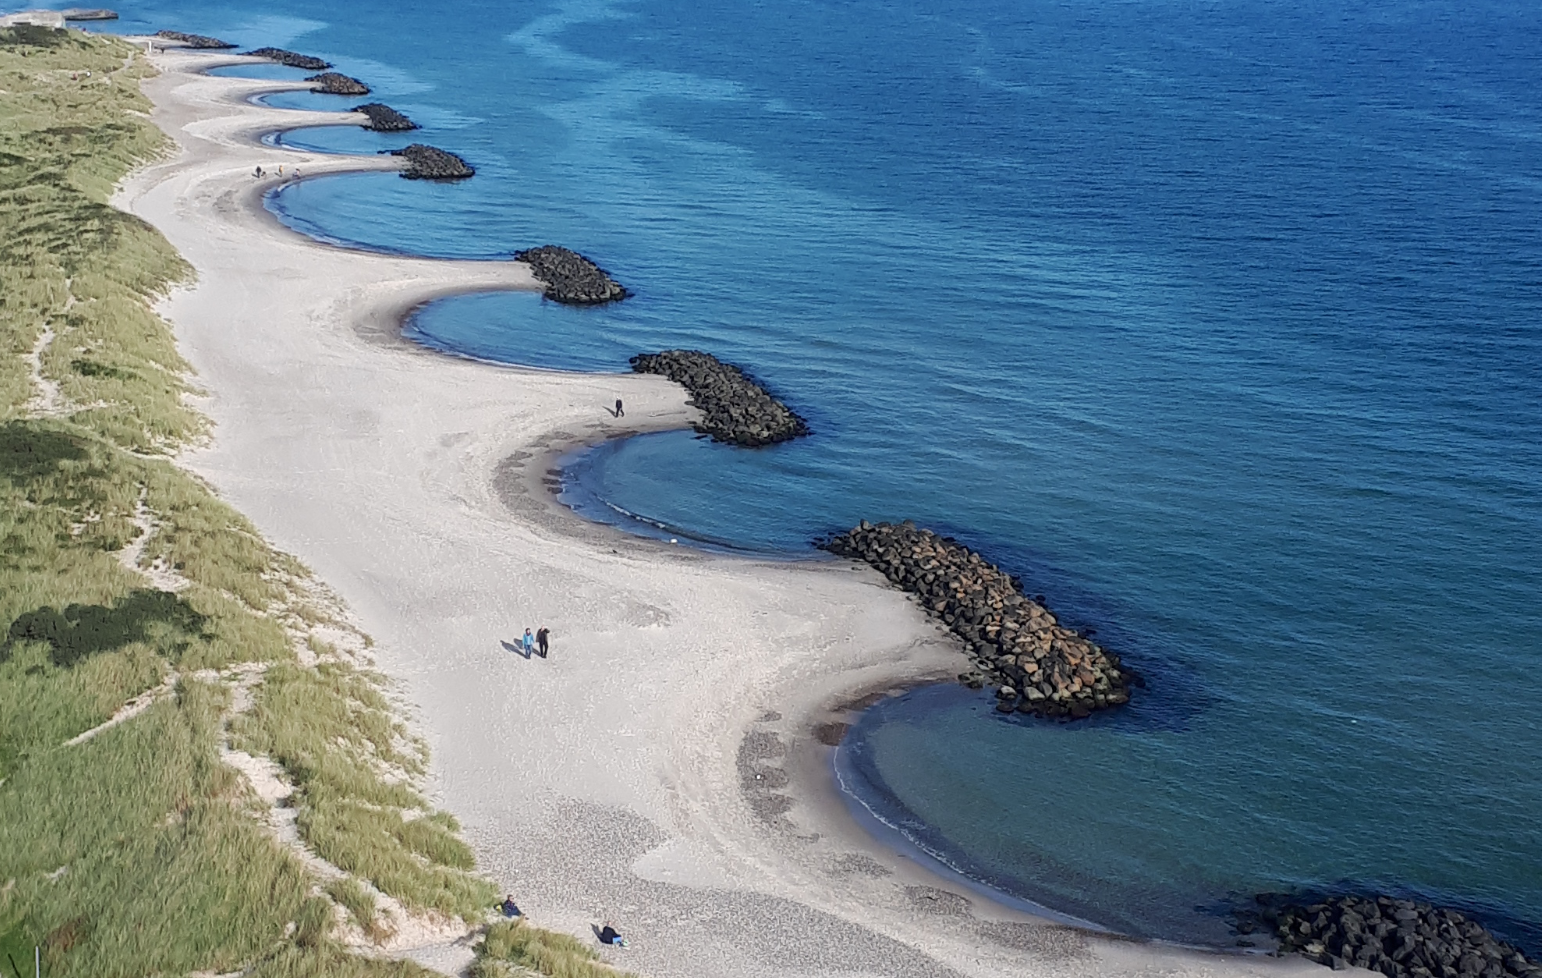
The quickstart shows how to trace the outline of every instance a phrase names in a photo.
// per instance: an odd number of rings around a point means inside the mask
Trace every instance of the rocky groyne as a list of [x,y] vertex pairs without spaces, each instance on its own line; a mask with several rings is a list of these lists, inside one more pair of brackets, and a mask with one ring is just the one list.
[[545,297],[558,302],[576,305],[595,305],[625,299],[630,293],[591,260],[569,249],[552,245],[546,245],[514,253],[514,259],[531,265],[534,276],[546,285]]
[[351,96],[366,95],[370,93],[369,87],[359,80],[336,72],[324,72],[305,78],[306,81],[317,83],[310,89],[314,93]]
[[381,132],[397,132],[414,130],[420,127],[402,114],[381,103],[370,103],[356,107],[354,111],[364,113],[370,120],[364,129]]
[[1380,972],[1390,978],[1542,978],[1542,969],[1514,946],[1496,939],[1486,928],[1457,911],[1388,896],[1339,896],[1304,904],[1279,895],[1266,894],[1258,897],[1259,910],[1238,912],[1238,932],[1249,933],[1261,926],[1273,930],[1281,953],[1298,953],[1337,970],[1354,967]]
[[274,47],[263,47],[245,53],[248,56],[264,58],[289,67],[313,71],[321,71],[331,67],[330,63],[321,59]]
[[693,425],[698,432],[709,435],[713,440],[748,447],[759,447],[792,439],[810,432],[805,420],[774,397],[739,368],[702,351],[670,350],[655,354],[644,354],[631,357],[630,362],[635,372],[663,375],[685,387],[691,396],[689,402],[702,411],[702,419]]
[[154,36],[161,39],[175,42],[188,48],[208,50],[235,48],[237,45],[213,37],[170,30],[159,30]]
[[1042,602],[1023,595],[1016,580],[965,546],[907,521],[900,524],[864,522],[822,544],[824,550],[870,563],[896,585],[917,595],[925,611],[946,623],[965,642],[974,657],[975,668],[958,677],[974,688],[995,684],[999,711],[1078,719],[1128,702],[1134,675],[1113,655],[1076,631],[1063,627]]
[[408,179],[453,180],[468,178],[474,175],[475,170],[457,155],[423,144],[412,144],[402,149],[392,151],[392,155],[403,157],[408,163],[401,175]]

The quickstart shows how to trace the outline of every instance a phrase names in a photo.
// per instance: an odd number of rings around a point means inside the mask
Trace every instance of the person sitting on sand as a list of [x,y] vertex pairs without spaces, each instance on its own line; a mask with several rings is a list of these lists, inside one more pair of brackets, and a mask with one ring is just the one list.
[[515,918],[521,916],[521,912],[515,903],[510,893],[499,906],[499,909],[506,918]]
[[598,937],[602,943],[622,947],[626,946],[626,943],[608,920],[603,926]]
[[523,651],[526,658],[529,659],[534,647],[534,637],[531,629],[527,627],[524,631],[522,639]]

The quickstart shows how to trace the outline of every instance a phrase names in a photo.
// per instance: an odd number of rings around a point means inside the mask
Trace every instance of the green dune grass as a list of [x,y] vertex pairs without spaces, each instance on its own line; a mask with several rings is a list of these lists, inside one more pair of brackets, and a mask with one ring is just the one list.
[[522,921],[503,921],[491,925],[476,950],[477,956],[470,972],[472,978],[516,978],[532,974],[545,975],[551,978],[633,978],[629,973],[618,971],[602,961],[595,950],[569,935],[552,933],[531,926]]
[[[192,274],[158,231],[106,204],[112,188],[131,169],[168,151],[138,85],[152,70],[124,41],[40,28],[0,29],[0,974],[11,973],[9,954],[28,975],[35,946],[41,946],[45,975],[98,977],[243,970],[256,977],[426,975],[416,964],[353,955],[337,939],[345,922],[377,940],[387,935],[377,892],[408,908],[481,922],[494,898],[451,816],[435,812],[415,786],[426,762],[423,747],[396,719],[381,678],[320,642],[311,629],[335,619],[298,563],[268,546],[249,523],[171,459],[175,451],[208,433],[207,421],[187,406],[190,372],[151,302]],[[302,843],[347,875],[321,881],[265,827],[266,807],[220,750],[233,748],[274,760],[291,782]],[[573,939],[526,927],[527,952],[518,964],[545,974],[590,974],[563,963],[584,956]],[[138,697],[151,700],[141,711],[82,740]]]

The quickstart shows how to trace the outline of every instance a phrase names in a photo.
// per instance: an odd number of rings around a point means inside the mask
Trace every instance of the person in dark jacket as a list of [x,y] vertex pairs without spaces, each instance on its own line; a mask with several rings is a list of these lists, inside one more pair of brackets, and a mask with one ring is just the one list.
[[543,626],[536,633],[536,641],[539,654],[544,658],[548,657],[549,645],[549,630]]

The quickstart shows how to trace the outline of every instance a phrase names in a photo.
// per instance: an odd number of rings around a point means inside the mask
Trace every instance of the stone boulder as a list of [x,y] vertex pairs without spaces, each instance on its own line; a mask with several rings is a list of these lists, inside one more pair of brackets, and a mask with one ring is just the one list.
[[371,103],[355,107],[354,111],[364,113],[370,120],[364,128],[372,131],[385,132],[395,132],[415,130],[420,127],[401,113],[381,103]]
[[545,297],[561,303],[577,305],[595,305],[625,299],[629,292],[591,260],[569,249],[551,244],[514,253],[514,259],[530,265],[536,278],[546,284]]
[[306,78],[305,80],[318,83],[310,89],[313,93],[353,96],[367,95],[370,91],[369,87],[357,79],[335,72],[324,72]]
[[1458,910],[1435,907],[1431,904],[1388,896],[1342,895],[1307,901],[1284,894],[1261,894],[1255,900],[1256,908],[1237,912],[1238,932],[1248,934],[1263,926],[1276,934],[1279,953],[1298,953],[1338,971],[1352,966],[1380,972],[1390,978],[1542,978],[1542,968],[1516,947],[1495,937],[1484,927]]
[[475,170],[457,155],[423,144],[412,144],[391,154],[405,159],[408,163],[401,175],[408,179],[453,180],[468,178],[474,175]]
[[810,433],[805,420],[773,396],[738,367],[721,361],[705,352],[689,350],[670,350],[655,354],[641,354],[630,359],[634,372],[663,375],[682,385],[691,394],[689,402],[703,413],[693,428],[717,441],[748,447],[759,447],[789,440]]
[[1127,703],[1137,678],[1119,659],[1077,631],[1062,626],[1041,600],[1025,597],[1017,580],[965,546],[912,523],[862,523],[820,545],[832,553],[865,561],[901,588],[916,595],[927,614],[944,622],[963,642],[975,665],[958,678],[973,688],[996,685],[999,711],[1078,719]]
[[170,30],[159,30],[154,36],[163,40],[174,42],[181,46],[194,49],[233,49],[236,45],[213,37]]
[[313,71],[321,71],[331,67],[330,63],[321,59],[274,47],[265,47],[246,52],[247,56],[264,58],[289,67]]

